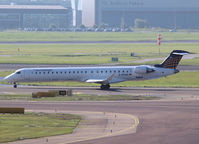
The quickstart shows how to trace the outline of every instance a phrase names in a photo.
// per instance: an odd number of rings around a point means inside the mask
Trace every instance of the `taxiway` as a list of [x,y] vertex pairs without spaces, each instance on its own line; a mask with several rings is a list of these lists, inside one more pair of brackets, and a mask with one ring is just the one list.
[[[139,124],[136,133],[131,133],[114,136],[99,138],[92,140],[73,142],[79,144],[123,144],[121,143],[130,144],[174,144],[178,143],[183,144],[194,144],[198,143],[199,139],[199,113],[199,88],[147,88],[125,87],[113,87],[111,90],[103,91],[98,88],[94,87],[72,87],[74,93],[86,94],[105,95],[135,95],[154,96],[161,97],[161,100],[143,101],[133,101],[91,102],[49,102],[29,101],[9,100],[11,101],[4,100],[0,100],[0,107],[23,107],[27,110],[32,111],[38,111],[52,110],[63,111],[81,111],[102,112],[117,113],[133,115],[137,116],[139,119]],[[61,87],[39,86],[19,86],[19,88],[15,89],[10,85],[0,85],[0,94],[30,94],[33,92],[42,91],[46,91],[54,89],[64,89],[69,87]]]
[[115,113],[121,113],[130,114],[138,116],[140,122],[137,129],[136,133],[122,135],[97,139],[88,141],[76,142],[78,144],[123,144],[121,143],[130,144],[174,144],[178,143],[183,144],[194,144],[198,143],[199,139],[198,134],[199,136],[199,114],[198,116],[199,109],[199,105],[198,101],[137,101],[115,102],[43,102],[21,101],[0,101],[0,106],[20,107],[24,107],[29,110],[59,110],[84,111],[88,111],[103,112],[103,111]]

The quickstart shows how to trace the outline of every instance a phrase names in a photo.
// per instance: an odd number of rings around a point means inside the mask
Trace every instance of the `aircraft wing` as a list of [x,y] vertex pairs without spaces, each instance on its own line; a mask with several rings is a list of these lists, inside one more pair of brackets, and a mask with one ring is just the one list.
[[85,81],[88,83],[103,83],[105,81],[101,79],[89,79]]
[[89,79],[84,82],[91,83],[97,83],[104,84],[108,84],[110,80],[114,77],[114,74],[111,75],[111,76],[106,79]]

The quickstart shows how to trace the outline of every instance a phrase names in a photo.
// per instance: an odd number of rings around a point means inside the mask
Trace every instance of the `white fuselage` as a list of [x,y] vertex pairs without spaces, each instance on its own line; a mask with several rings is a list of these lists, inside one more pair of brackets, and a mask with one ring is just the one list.
[[81,67],[59,68],[25,68],[17,70],[16,72],[6,77],[5,80],[9,83],[30,82],[41,82],[62,81],[76,81],[85,82],[88,80],[105,80],[111,76],[112,76],[108,83],[115,83],[119,82],[135,80],[135,81],[142,80],[146,80],[151,79],[158,78],[170,75],[178,72],[178,70],[165,68],[161,68],[150,66],[144,65],[142,66],[128,66],[106,67]]

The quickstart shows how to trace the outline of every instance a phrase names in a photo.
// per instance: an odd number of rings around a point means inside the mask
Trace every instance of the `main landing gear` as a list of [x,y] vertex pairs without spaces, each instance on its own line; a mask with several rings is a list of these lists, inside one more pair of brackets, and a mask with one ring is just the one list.
[[108,84],[104,85],[103,83],[101,86],[101,90],[106,90],[110,89],[110,85]]
[[14,82],[13,88],[17,88],[17,84]]

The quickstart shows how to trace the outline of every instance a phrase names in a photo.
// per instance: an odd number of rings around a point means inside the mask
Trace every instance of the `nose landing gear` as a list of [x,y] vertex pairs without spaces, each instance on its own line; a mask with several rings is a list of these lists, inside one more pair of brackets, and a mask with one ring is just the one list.
[[110,85],[108,84],[104,85],[103,83],[101,86],[101,90],[106,90],[110,89]]
[[14,82],[13,88],[17,88],[17,84]]

